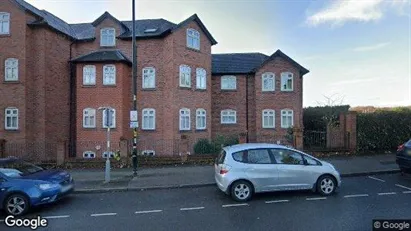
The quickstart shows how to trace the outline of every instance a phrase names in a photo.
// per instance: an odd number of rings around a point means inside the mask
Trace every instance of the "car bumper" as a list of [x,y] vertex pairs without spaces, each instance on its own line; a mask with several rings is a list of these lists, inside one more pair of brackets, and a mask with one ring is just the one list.
[[31,205],[34,206],[38,206],[40,205],[52,203],[58,201],[72,193],[74,191],[75,187],[74,183],[73,183],[64,188],[62,187],[55,189],[44,191],[42,191],[38,197],[32,197],[31,200]]
[[229,194],[228,190],[229,190],[228,188],[230,183],[228,179],[225,175],[221,175],[217,174],[215,176],[215,181],[217,185],[220,190],[227,194]]
[[405,169],[411,169],[411,155],[410,157],[404,156],[397,156],[396,158],[396,162],[399,167]]

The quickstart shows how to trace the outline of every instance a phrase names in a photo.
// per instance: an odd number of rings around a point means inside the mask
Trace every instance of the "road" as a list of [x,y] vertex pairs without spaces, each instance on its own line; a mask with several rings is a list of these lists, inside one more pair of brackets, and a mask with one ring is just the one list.
[[[250,202],[243,204],[237,204],[214,187],[207,187],[187,189],[155,190],[151,191],[90,194],[76,194],[57,204],[40,208],[34,211],[30,216],[39,215],[48,219],[48,226],[39,230],[137,230],[246,230],[336,230],[353,231],[372,230],[372,219],[381,218],[389,219],[398,218],[406,218],[411,219],[411,177],[397,174],[385,175],[343,178],[343,186],[336,195],[325,198],[311,192],[295,192],[269,193],[258,195]],[[6,226],[2,223],[0,229]],[[4,213],[0,219],[4,219]]]

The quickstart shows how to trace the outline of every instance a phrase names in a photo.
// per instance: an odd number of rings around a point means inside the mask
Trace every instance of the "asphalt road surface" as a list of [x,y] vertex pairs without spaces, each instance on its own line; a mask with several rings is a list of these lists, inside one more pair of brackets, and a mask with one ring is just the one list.
[[[242,204],[234,202],[215,187],[207,187],[188,189],[156,190],[151,191],[90,194],[80,194],[74,195],[54,205],[42,207],[27,216],[39,216],[48,219],[48,226],[38,230],[85,230],[89,231],[98,230],[174,230],[225,230],[283,230],[287,231],[300,230],[326,230],[361,231],[372,230],[372,219],[411,219],[411,177],[397,174],[386,175],[343,178],[343,187],[333,196],[325,198],[309,191],[296,192],[269,193],[257,195],[252,201]],[[5,226],[4,221],[0,225],[0,230],[15,230]],[[2,214],[0,219],[4,219],[6,215]]]

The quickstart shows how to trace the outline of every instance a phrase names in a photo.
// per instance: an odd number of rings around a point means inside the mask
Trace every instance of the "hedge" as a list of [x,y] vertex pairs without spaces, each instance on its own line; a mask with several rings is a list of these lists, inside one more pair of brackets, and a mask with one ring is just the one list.
[[395,110],[393,111],[377,111],[373,113],[359,113],[357,117],[357,146],[359,151],[371,151],[394,150],[400,145],[411,138],[411,110]]
[[339,114],[348,112],[348,111],[350,107],[349,105],[342,105],[340,106],[330,106],[312,107],[308,107],[303,109],[303,120],[304,130],[319,131],[326,131],[327,123],[326,121],[335,121],[335,122],[339,120]]
[[221,147],[228,146],[236,144],[240,143],[239,142],[238,136],[235,135],[226,137],[221,135],[217,135],[216,138],[211,141],[207,139],[201,139],[196,142],[194,146],[194,150],[195,154],[216,154],[220,152],[221,151]]

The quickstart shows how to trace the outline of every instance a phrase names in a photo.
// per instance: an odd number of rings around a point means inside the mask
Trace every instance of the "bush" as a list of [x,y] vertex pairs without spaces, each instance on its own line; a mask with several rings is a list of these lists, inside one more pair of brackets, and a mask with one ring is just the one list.
[[213,145],[210,143],[208,139],[201,139],[195,144],[194,148],[194,152],[197,154],[214,154],[215,149]]
[[217,135],[217,137],[210,142],[208,139],[202,139],[198,140],[196,144],[194,146],[194,150],[195,154],[216,154],[220,152],[222,147],[233,145],[239,143],[239,138],[236,136],[232,136],[226,137],[221,135]]
[[373,113],[359,113],[357,117],[357,146],[359,151],[371,151],[394,150],[400,145],[411,138],[411,111],[407,110],[395,110],[393,111],[377,111]]
[[350,107],[349,105],[344,105],[340,106],[335,106],[313,107],[308,107],[303,109],[303,125],[305,130],[324,131],[326,130],[327,126],[327,121],[333,122],[337,122],[339,119],[339,114],[348,112]]

